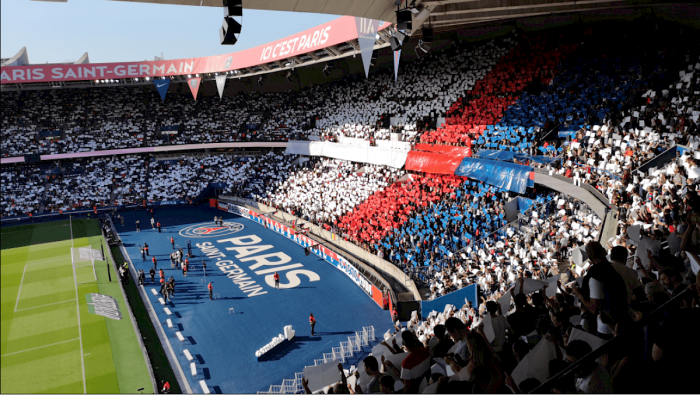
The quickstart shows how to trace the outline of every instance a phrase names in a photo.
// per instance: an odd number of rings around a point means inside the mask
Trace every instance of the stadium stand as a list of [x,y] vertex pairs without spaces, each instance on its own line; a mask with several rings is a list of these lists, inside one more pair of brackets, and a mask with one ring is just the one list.
[[[224,194],[250,199],[303,218],[400,267],[428,293],[426,300],[434,302],[476,283],[479,305],[446,303],[443,310],[417,312],[396,335],[384,335],[382,358],[377,362],[381,386],[394,381],[432,393],[462,392],[519,393],[532,391],[578,362],[579,372],[547,384],[561,392],[679,392],[697,367],[682,356],[698,352],[700,277],[697,254],[700,249],[700,186],[698,117],[700,113],[700,45],[666,26],[662,36],[674,39],[645,41],[629,31],[571,37],[554,32],[507,35],[472,45],[457,45],[408,64],[396,83],[383,72],[358,81],[346,78],[286,93],[252,92],[194,100],[186,95],[170,95],[164,103],[141,87],[2,93],[2,157],[228,141],[367,140],[372,146],[400,131],[408,142],[472,147],[477,155],[491,149],[560,158],[552,163],[524,162],[542,172],[570,179],[572,188],[591,186],[601,192],[613,208],[606,218],[596,215],[583,201],[539,185],[522,195],[457,175],[425,173],[319,157],[305,158],[269,150],[260,155],[188,153],[174,159],[141,154],[2,166],[2,218],[142,202],[193,201],[212,183],[226,183]],[[529,208],[519,210],[516,221],[506,221],[506,205],[514,199],[529,200]],[[606,356],[596,361],[585,356],[611,339],[625,339],[609,346]],[[274,390],[300,392],[303,383],[298,376]],[[386,362],[403,352],[404,345],[409,353],[400,365]],[[430,370],[412,371],[428,354]],[[601,241],[606,223],[612,223],[614,236]],[[663,326],[651,321],[664,308]],[[366,376],[359,385],[374,388]],[[588,263],[573,262],[585,253]]]

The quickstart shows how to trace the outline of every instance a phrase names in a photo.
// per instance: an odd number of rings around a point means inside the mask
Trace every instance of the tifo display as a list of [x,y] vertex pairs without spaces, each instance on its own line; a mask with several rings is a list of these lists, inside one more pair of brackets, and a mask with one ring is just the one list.
[[[358,48],[335,43],[337,51],[359,51],[358,57],[321,54],[318,46],[349,35],[328,25],[298,35],[300,42],[282,40],[259,49],[264,61],[287,53],[314,59],[314,65],[278,62],[279,68],[250,68],[255,77],[225,74],[182,76],[147,85],[99,83],[73,89],[25,84],[2,85],[2,300],[16,301],[14,311],[3,307],[3,392],[134,392],[150,370],[154,392],[213,393],[598,393],[685,392],[698,368],[689,355],[700,355],[700,88],[700,42],[696,23],[677,21],[700,10],[699,6],[661,3],[591,13],[543,15],[441,32],[425,40],[442,12],[427,19],[412,40],[406,33],[397,47],[396,24],[357,19]],[[120,352],[94,350],[94,335],[132,334],[123,347],[154,366],[130,364]],[[49,336],[29,318],[38,314],[43,321],[65,323]],[[41,371],[43,365],[71,371],[63,381]],[[410,1],[401,25],[420,23]],[[141,337],[122,330],[135,317]],[[125,365],[139,367],[138,380],[121,371]],[[237,64],[224,54],[209,60]],[[420,38],[415,57],[406,50]],[[60,65],[66,70],[100,66]],[[284,322],[282,334],[271,330]],[[350,16],[342,24],[352,30]]]

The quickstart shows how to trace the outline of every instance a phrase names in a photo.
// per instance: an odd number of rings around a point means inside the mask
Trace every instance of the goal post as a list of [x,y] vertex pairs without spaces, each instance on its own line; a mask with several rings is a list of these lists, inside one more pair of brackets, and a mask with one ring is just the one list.
[[89,282],[97,281],[96,273],[94,264],[96,260],[103,262],[104,258],[101,251],[93,249],[89,247],[75,247],[71,248],[71,252],[72,262],[80,281],[79,280],[78,284]]

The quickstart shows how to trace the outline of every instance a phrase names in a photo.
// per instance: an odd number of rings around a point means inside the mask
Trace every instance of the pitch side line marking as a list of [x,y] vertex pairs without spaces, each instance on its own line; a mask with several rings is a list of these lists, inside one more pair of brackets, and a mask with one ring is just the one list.
[[73,259],[73,255],[74,241],[72,234],[72,217],[70,220],[71,242],[71,255],[72,267],[74,279],[76,302],[78,320],[78,324],[80,347],[81,362],[84,394],[87,394],[86,387],[86,383],[84,361],[84,353],[82,341],[82,336],[80,315],[78,293],[78,287],[76,271],[75,264]]
[[77,340],[80,340],[80,338],[74,338],[76,339],[72,339],[55,343],[38,347],[20,351],[2,355],[3,357],[21,353],[25,352],[39,349],[52,346],[69,342]]
[[20,285],[18,292],[18,294],[14,311],[16,312],[18,311],[17,308],[21,292],[23,281],[26,271],[26,266],[25,264],[23,271],[23,273]]

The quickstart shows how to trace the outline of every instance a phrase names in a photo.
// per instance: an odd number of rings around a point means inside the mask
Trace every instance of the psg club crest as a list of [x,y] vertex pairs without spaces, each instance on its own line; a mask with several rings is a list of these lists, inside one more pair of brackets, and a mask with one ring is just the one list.
[[208,222],[187,227],[180,230],[179,234],[184,237],[195,238],[219,237],[237,233],[245,227],[242,224],[234,222],[223,222],[223,227],[213,222]]

